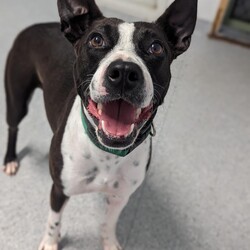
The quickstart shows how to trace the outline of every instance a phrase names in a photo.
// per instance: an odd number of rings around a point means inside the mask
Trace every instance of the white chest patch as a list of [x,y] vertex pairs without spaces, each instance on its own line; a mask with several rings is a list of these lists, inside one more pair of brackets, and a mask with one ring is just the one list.
[[81,106],[81,100],[79,96],[77,96],[74,103],[66,124],[61,146],[61,150],[64,164],[61,176],[62,184],[64,188],[64,193],[68,196],[89,192],[102,192],[117,195],[122,195],[122,193],[127,192],[138,187],[144,179],[146,167],[148,161],[150,144],[149,138],[145,140],[145,141],[126,157],[119,157],[103,151],[94,145],[90,140],[83,127],[80,114]]

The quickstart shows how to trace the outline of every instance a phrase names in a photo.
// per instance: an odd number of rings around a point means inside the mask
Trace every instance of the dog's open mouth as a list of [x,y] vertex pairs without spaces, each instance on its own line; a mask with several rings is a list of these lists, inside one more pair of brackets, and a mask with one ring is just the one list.
[[95,118],[95,122],[97,122],[98,129],[102,131],[107,137],[118,140],[120,139],[124,139],[130,136],[133,132],[137,131],[140,126],[151,117],[152,111],[152,104],[145,108],[138,108],[134,106],[126,101],[122,99],[117,100],[104,103],[97,103],[90,99],[87,108],[89,113]]

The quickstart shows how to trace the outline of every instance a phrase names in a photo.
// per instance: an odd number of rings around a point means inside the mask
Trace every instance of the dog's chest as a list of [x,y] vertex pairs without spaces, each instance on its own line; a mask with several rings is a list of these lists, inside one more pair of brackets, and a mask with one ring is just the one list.
[[63,159],[63,167],[61,175],[61,179],[65,194],[69,196],[87,192],[101,192],[110,193],[116,195],[139,186],[143,179],[145,174],[145,168],[147,164],[150,144],[149,140],[147,140],[127,156],[125,157],[120,157],[103,151],[94,145],[90,140],[81,123],[80,114],[80,99],[77,97],[70,113],[65,129],[61,146],[61,151]]

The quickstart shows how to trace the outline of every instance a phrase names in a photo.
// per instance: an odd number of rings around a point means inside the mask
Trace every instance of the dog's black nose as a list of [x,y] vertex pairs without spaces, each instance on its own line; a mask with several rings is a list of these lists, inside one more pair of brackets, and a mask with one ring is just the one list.
[[130,90],[134,89],[143,84],[143,74],[141,68],[136,64],[132,62],[116,61],[112,63],[108,66],[107,73],[107,79],[110,84],[114,87],[121,88],[126,91],[126,90]]

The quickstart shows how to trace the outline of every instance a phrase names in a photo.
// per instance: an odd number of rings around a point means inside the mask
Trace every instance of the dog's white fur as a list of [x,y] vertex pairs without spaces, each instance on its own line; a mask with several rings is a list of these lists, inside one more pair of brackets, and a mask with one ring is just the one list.
[[59,213],[53,212],[55,211],[50,210],[46,227],[46,229],[43,240],[41,242],[38,250],[58,250],[58,242],[60,238],[60,231],[61,225],[60,225],[62,213],[64,208],[64,205],[63,207]]
[[[61,152],[63,156],[64,165],[61,176],[62,183],[64,187],[64,193],[68,196],[89,192],[102,192],[113,195],[120,195],[122,183],[125,181],[127,186],[134,186],[130,184],[136,181],[139,182],[144,178],[145,168],[147,164],[149,148],[150,144],[149,139],[138,147],[126,157],[119,157],[104,151],[95,146],[86,133],[83,127],[79,113],[81,109],[81,99],[77,96],[68,119],[63,137],[61,148]],[[120,182],[119,192],[113,188],[114,183]],[[95,180],[87,185],[89,179],[96,176]],[[97,167],[98,171],[91,171]],[[142,167],[143,171],[139,168]],[[139,183],[135,186],[138,187]]]
[[13,161],[8,163],[3,167],[3,171],[8,175],[11,176],[16,174],[18,170],[19,166],[19,163],[17,161]]
[[[107,199],[107,209],[105,219],[101,225],[101,234],[105,250],[117,250],[121,249],[116,238],[115,232],[117,221],[121,212],[127,203],[132,193],[140,186],[144,179],[149,155],[150,147],[150,140],[149,138],[126,157],[119,157],[101,150],[92,143],[85,131],[82,124],[80,115],[81,105],[81,100],[78,95],[75,100],[66,125],[61,146],[61,151],[63,158],[64,165],[61,175],[62,184],[64,188],[64,193],[69,196],[90,192],[100,192],[105,194]],[[59,227],[54,232],[53,236],[48,237],[49,231],[51,235],[50,225],[56,220],[60,222],[61,212],[57,214],[51,212],[49,218],[44,238],[40,249],[47,250],[53,245],[57,244],[59,231]]]

